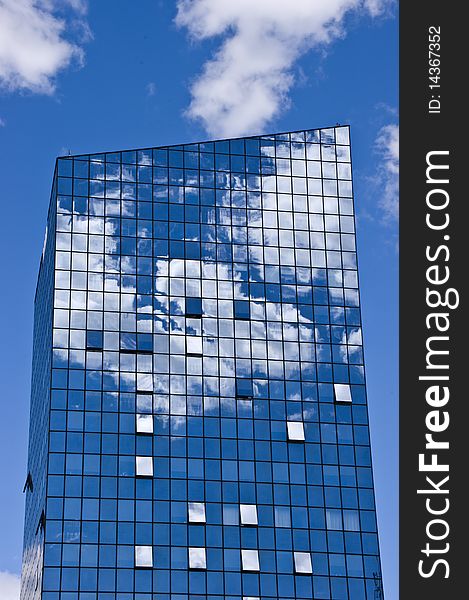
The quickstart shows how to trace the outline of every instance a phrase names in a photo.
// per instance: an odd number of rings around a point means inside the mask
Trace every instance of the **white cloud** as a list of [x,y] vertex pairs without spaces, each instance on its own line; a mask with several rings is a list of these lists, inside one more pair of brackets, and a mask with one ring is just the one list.
[[[67,23],[65,19],[57,16],[55,9],[59,8],[65,16],[67,8],[81,17],[86,13],[86,2],[82,0],[64,0],[60,3],[49,0],[0,0],[0,86],[10,91],[27,90],[37,93],[52,94],[55,88],[54,80],[57,73],[71,64],[74,59],[81,63],[83,59],[83,51],[79,46],[65,37]],[[74,20],[73,26],[85,26],[83,20]]]
[[18,575],[5,571],[0,571],[0,598],[3,600],[19,600],[20,596],[20,578]]
[[294,82],[293,65],[302,54],[315,47],[324,46],[344,35],[344,16],[352,11],[375,17],[383,12],[390,0],[248,0],[178,0],[177,25],[186,28],[193,40],[203,40],[224,35],[219,48],[211,60],[205,63],[201,74],[191,85],[192,100],[187,111],[188,116],[201,121],[209,134],[217,136],[245,135],[259,130],[289,105],[289,92]]
[[381,161],[377,171],[376,180],[381,189],[381,197],[378,203],[379,207],[382,211],[383,220],[388,223],[398,219],[399,211],[399,128],[397,124],[390,124],[381,128],[378,133],[375,143],[375,147]]

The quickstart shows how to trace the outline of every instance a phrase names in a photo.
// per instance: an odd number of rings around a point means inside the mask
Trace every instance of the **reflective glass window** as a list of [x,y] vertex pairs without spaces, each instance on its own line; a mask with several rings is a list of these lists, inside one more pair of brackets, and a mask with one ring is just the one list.
[[259,558],[258,551],[254,550],[242,549],[241,552],[242,563],[242,567],[243,571],[259,571]]
[[136,456],[136,473],[137,477],[153,477],[153,461],[152,457],[146,456]]
[[150,414],[136,414],[136,432],[143,434],[153,434],[153,416]]
[[241,300],[234,300],[234,315],[236,319],[240,319],[247,320],[250,318],[250,306],[249,301]]
[[196,502],[189,502],[188,506],[189,522],[192,523],[206,523],[205,505],[204,503]]
[[334,386],[335,398],[337,402],[352,402],[351,392],[350,385],[346,384],[341,384],[335,383]]
[[189,568],[198,570],[202,569],[206,569],[206,552],[205,548],[197,547],[189,547]]
[[151,546],[143,546],[135,546],[135,566],[141,568],[153,568],[153,550]]
[[195,317],[199,317],[203,315],[202,308],[202,299],[198,297],[186,297],[185,301],[186,307],[185,312],[186,310],[186,316]]
[[305,439],[304,426],[303,422],[295,421],[288,421],[287,423],[288,441],[304,441]]
[[294,552],[294,556],[295,572],[299,574],[312,574],[312,568],[311,555],[306,552]]
[[244,504],[240,504],[240,520],[242,525],[258,525],[257,507],[256,505]]

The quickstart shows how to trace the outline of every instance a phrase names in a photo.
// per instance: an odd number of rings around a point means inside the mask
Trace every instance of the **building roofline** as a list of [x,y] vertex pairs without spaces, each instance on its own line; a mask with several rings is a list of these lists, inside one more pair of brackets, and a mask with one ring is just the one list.
[[325,127],[319,127],[308,129],[302,129],[263,134],[214,139],[198,140],[191,142],[185,142],[177,144],[172,144],[134,148],[130,148],[113,150],[104,150],[99,152],[85,153],[58,156],[56,160],[95,156],[103,154],[111,154],[119,152],[130,152],[145,151],[157,149],[163,149],[178,148],[186,146],[191,146],[199,144],[219,143],[239,140],[265,138],[272,138],[276,136],[312,131],[319,131],[327,129],[334,129],[338,127],[351,129],[348,123],[343,124],[338,123]]

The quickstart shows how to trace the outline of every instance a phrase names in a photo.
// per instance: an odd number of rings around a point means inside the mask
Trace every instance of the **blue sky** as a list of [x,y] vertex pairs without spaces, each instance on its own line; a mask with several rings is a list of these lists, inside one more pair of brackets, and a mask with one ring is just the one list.
[[21,492],[26,474],[33,303],[55,157],[70,152],[74,154],[188,142],[220,136],[269,133],[350,123],[351,127],[365,351],[378,512],[386,600],[397,599],[397,443],[397,344],[398,320],[397,187],[398,26],[395,8],[386,0],[255,0],[190,0],[88,2],[81,0],[3,0],[0,4],[0,147],[2,180],[2,234],[0,238],[3,281],[0,299],[3,339],[1,347],[0,490],[0,596],[5,600],[17,599],[17,575],[20,571],[24,500]]

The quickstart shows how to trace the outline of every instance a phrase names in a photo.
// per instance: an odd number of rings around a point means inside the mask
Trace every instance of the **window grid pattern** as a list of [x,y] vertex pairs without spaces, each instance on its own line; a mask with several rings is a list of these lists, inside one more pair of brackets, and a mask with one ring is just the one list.
[[54,256],[56,205],[56,183],[53,186],[42,255],[39,272],[34,305],[33,361],[32,368],[28,461],[27,471],[32,485],[25,486],[25,516],[21,584],[21,600],[39,600],[41,596],[44,543],[43,513],[46,501],[46,482],[48,437],[49,403],[51,379],[51,356],[53,299],[54,283]]
[[[338,127],[270,136],[59,159],[54,200],[56,206],[53,340],[43,596],[44,600],[127,600],[131,598],[165,600],[310,598],[360,600],[374,599],[376,573],[380,573],[364,373],[348,127]],[[240,518],[241,505],[255,506],[256,525],[243,526]],[[136,568],[136,548],[151,558],[152,568]],[[349,386],[351,401],[337,401],[336,385]],[[289,423],[300,424],[305,439],[290,440]],[[138,416],[152,416],[152,431],[137,429]],[[203,517],[192,523],[189,508],[203,505]],[[146,476],[136,476],[137,459],[144,459]]]

